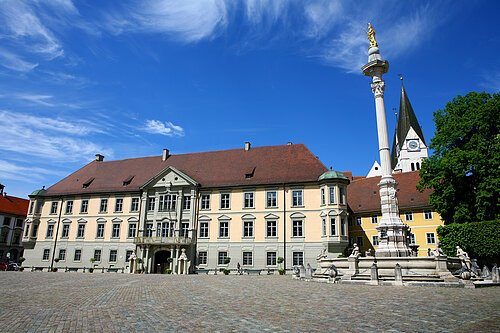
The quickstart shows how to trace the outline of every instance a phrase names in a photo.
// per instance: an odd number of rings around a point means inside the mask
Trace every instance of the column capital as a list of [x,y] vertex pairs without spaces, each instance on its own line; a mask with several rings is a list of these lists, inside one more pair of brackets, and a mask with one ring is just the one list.
[[372,93],[374,93],[375,98],[382,97],[384,96],[385,86],[385,82],[382,80],[381,80],[377,82],[373,82],[371,85],[372,91]]

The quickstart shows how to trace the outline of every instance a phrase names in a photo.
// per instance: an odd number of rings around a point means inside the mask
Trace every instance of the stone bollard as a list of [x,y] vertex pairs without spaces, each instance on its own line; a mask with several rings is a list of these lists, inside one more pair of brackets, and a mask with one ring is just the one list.
[[403,280],[401,266],[397,263],[395,267],[395,285],[403,285]]
[[371,277],[371,284],[378,285],[379,283],[378,268],[376,263],[374,262],[370,268],[371,274],[370,279]]

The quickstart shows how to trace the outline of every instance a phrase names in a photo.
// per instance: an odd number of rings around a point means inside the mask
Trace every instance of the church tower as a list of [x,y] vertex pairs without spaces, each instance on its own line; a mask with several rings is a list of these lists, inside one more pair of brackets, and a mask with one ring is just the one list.
[[393,173],[399,173],[419,170],[424,159],[428,157],[428,151],[422,130],[417,119],[406,92],[402,83],[400,102],[400,106],[392,148],[391,159],[391,164]]

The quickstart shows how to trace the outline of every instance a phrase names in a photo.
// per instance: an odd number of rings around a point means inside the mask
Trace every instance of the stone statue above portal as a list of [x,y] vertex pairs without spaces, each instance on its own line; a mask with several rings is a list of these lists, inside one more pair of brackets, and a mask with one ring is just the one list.
[[368,28],[367,35],[368,39],[370,42],[370,48],[373,47],[378,47],[375,36],[375,32],[371,23],[368,23]]

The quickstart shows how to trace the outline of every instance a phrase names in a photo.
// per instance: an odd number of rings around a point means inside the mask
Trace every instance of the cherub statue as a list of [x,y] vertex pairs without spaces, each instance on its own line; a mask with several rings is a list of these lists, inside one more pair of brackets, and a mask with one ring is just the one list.
[[358,258],[360,255],[359,248],[357,244],[358,243],[354,243],[353,245],[353,249],[351,253],[350,257],[354,257]]
[[317,255],[317,260],[321,260],[322,259],[327,258],[326,249],[327,248],[323,248],[321,252],[319,252],[321,253]]
[[444,252],[443,251],[440,247],[440,243],[437,243],[436,248],[433,250],[432,255],[436,257],[441,256],[445,256]]
[[375,32],[371,23],[368,23],[368,28],[367,35],[368,39],[370,42],[370,48],[373,47],[378,47],[375,36]]

